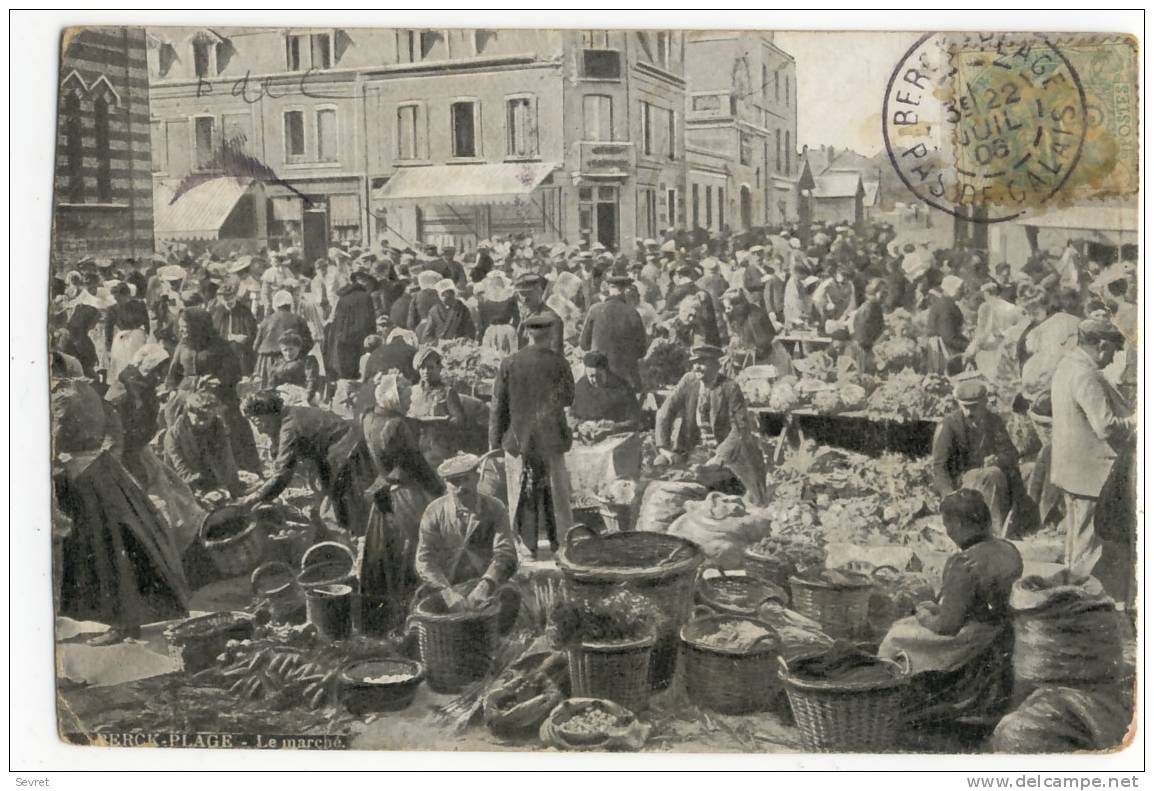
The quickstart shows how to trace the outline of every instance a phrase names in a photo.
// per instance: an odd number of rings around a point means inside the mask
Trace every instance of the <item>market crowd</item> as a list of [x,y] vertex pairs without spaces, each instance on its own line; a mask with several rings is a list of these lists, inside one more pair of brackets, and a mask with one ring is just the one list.
[[[176,251],[139,260],[84,259],[57,263],[52,277],[51,354],[56,526],[61,566],[60,614],[112,624],[103,643],[135,635],[141,624],[185,613],[190,592],[181,557],[193,541],[173,524],[179,511],[233,503],[249,509],[275,501],[295,479],[308,478],[335,524],[362,544],[360,592],[375,608],[364,619],[383,632],[400,627],[418,590],[444,591],[451,603],[491,598],[522,561],[556,545],[573,522],[566,454],[580,425],[602,425],[607,432],[642,432],[652,419],[656,466],[682,464],[694,449],[706,447],[712,486],[764,502],[767,459],[758,423],[736,379],[742,368],[771,365],[784,375],[802,354],[824,353],[835,370],[882,376],[877,350],[896,316],[913,316],[919,330],[917,373],[952,376],[956,408],[942,420],[933,443],[934,476],[948,526],[966,560],[952,565],[939,603],[925,612],[927,628],[954,635],[968,618],[1004,618],[1009,588],[1022,566],[1007,538],[1047,524],[1065,526],[1065,564],[1098,575],[1117,600],[1132,603],[1133,538],[1109,525],[1124,522],[1133,473],[1137,298],[1134,265],[1088,261],[1073,247],[990,268],[983,250],[908,243],[886,224],[820,224],[714,236],[671,230],[618,252],[597,244],[538,243],[532,238],[485,239],[465,255],[450,246],[339,245],[310,262],[296,249],[223,256]],[[476,349],[500,361],[491,380],[462,388],[448,349]],[[657,382],[646,364],[656,347],[691,350],[685,368]],[[1008,426],[1026,420],[1037,444],[1027,451]],[[505,485],[486,486],[484,465],[500,458]],[[654,419],[641,408],[650,399],[660,404]]]

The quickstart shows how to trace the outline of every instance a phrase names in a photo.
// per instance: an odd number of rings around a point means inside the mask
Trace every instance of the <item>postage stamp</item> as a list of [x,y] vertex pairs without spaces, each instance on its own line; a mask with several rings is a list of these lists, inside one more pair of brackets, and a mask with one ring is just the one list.
[[1132,41],[1122,37],[1054,39],[1041,34],[992,34],[928,33],[918,40],[898,63],[890,77],[884,98],[883,131],[887,153],[900,178],[914,194],[939,210],[977,222],[1001,222],[1050,203],[1062,204],[1079,199],[1132,194],[1137,186],[1135,50]]

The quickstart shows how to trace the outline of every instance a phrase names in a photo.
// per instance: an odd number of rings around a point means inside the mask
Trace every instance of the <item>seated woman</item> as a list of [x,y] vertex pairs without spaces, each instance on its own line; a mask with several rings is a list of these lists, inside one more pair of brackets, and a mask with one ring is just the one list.
[[623,379],[609,371],[607,355],[599,351],[589,351],[583,357],[585,375],[575,383],[575,392],[571,415],[579,421],[612,421],[615,433],[641,430],[641,408],[633,391]]
[[286,384],[300,387],[305,389],[309,403],[315,403],[320,389],[320,380],[319,363],[314,356],[304,354],[304,342],[300,335],[292,331],[286,331],[279,339],[281,359],[272,364],[270,375],[270,387],[275,388]]
[[507,512],[501,501],[477,491],[479,457],[473,454],[460,453],[443,462],[437,470],[448,492],[428,504],[421,518],[415,562],[416,573],[428,593],[440,592],[450,609],[458,608],[464,600],[471,606],[483,605],[511,578],[517,567],[517,558]]
[[1002,717],[1008,705],[1013,683],[1012,653],[1014,636],[1010,620],[1009,598],[1013,584],[1021,575],[1024,567],[1018,550],[1008,541],[992,537],[990,512],[981,494],[974,489],[962,489],[943,498],[941,508],[945,529],[960,551],[948,559],[943,570],[942,587],[937,601],[919,604],[916,615],[895,622],[879,648],[879,656],[893,658],[902,652],[908,657],[913,675],[908,700],[907,725],[924,725],[960,722],[992,726]]

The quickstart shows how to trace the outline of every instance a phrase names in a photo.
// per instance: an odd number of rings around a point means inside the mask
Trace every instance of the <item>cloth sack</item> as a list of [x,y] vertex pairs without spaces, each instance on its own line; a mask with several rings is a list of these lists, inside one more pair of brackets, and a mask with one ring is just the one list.
[[643,495],[636,527],[637,531],[656,532],[665,532],[672,523],[685,512],[685,502],[692,500],[701,500],[708,494],[706,487],[698,483],[678,481],[653,481],[647,486]]

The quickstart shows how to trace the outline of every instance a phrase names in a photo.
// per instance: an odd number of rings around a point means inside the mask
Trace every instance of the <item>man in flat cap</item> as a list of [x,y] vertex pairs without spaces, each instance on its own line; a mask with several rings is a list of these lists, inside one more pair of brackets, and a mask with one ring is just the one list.
[[583,362],[586,374],[576,381],[574,400],[570,415],[579,421],[613,421],[615,432],[639,431],[641,427],[641,409],[633,388],[624,380],[610,370],[608,357],[601,351],[589,351],[584,355]]
[[534,272],[524,272],[517,277],[514,284],[517,296],[517,308],[519,325],[518,334],[521,348],[528,347],[531,338],[521,319],[536,315],[552,315],[553,321],[550,327],[550,347],[559,354],[564,355],[564,325],[561,316],[546,304],[544,295],[547,282],[543,276]]
[[1062,490],[1065,496],[1066,524],[1065,565],[1082,573],[1094,571],[1109,593],[1129,606],[1133,585],[1133,572],[1129,555],[1136,539],[1128,534],[1134,527],[1127,525],[1107,542],[1095,532],[1095,514],[1103,488],[1120,456],[1132,454],[1136,419],[1130,407],[1103,374],[1102,369],[1109,365],[1124,343],[1122,334],[1104,316],[1084,320],[1078,327],[1077,346],[1066,353],[1057,366],[1051,384],[1053,424],[1052,433],[1051,482]]
[[665,306],[666,311],[676,311],[679,304],[686,299],[693,299],[699,304],[696,311],[697,333],[708,345],[721,346],[724,341],[718,321],[718,310],[717,301],[711,294],[700,287],[696,281],[701,273],[690,264],[683,264],[674,273],[673,284],[668,293]]
[[554,550],[572,523],[569,478],[565,463],[565,453],[571,448],[572,439],[565,411],[573,402],[575,385],[570,366],[564,356],[552,347],[556,317],[550,312],[527,316],[520,323],[530,338],[530,345],[502,360],[494,382],[489,428],[489,446],[491,450],[503,448],[506,454],[509,500],[515,534],[519,536],[527,552],[535,557],[540,540],[545,537]]
[[[945,417],[935,433],[932,454],[935,486],[942,497],[964,488],[975,489],[983,495],[991,514],[993,531],[997,537],[1007,537],[1007,518],[1016,504],[1021,503],[1025,490],[1018,464],[1018,453],[1002,418],[989,409],[987,402],[987,388],[980,380],[971,378],[957,383],[954,394],[959,408]],[[1024,524],[1029,524],[1029,513],[1020,513]],[[1038,519],[1035,505],[1034,522]]]
[[625,301],[624,293],[633,283],[627,275],[612,274],[606,279],[608,295],[604,301],[595,304],[590,308],[581,334],[580,345],[583,350],[601,352],[607,357],[609,370],[627,383],[635,392],[640,389],[639,361],[645,356],[647,346],[645,328],[638,312]]

